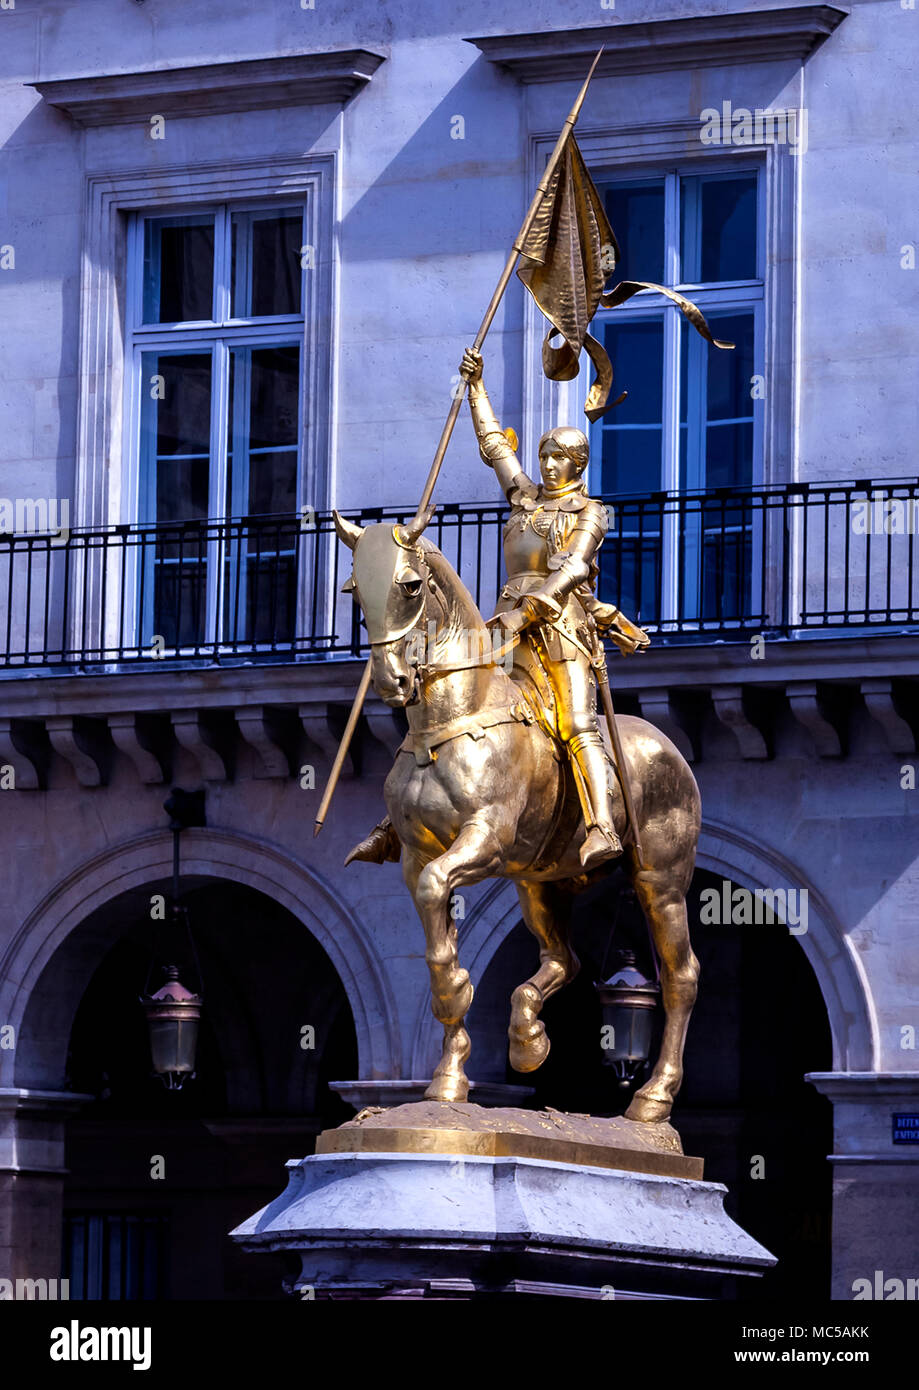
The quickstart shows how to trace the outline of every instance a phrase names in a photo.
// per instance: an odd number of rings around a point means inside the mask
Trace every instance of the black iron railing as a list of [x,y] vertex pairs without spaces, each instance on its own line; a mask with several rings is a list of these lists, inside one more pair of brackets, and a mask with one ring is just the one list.
[[[0,668],[84,668],[159,660],[208,661],[303,659],[359,654],[367,648],[358,608],[339,591],[351,568],[347,551],[337,542],[330,514],[78,529],[61,535],[0,534]],[[599,595],[615,603],[664,643],[741,639],[759,631],[777,635],[919,626],[919,479],[891,481],[803,484],[605,499],[611,524],[600,557]],[[491,613],[502,581],[501,535],[508,509],[500,503],[440,506],[428,534],[456,567],[484,613]],[[377,509],[348,515],[361,523],[406,521],[412,509]]]

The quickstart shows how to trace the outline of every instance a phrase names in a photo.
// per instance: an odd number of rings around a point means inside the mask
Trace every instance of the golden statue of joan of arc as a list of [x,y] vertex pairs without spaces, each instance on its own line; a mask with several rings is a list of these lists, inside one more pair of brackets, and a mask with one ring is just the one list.
[[596,599],[597,555],[609,525],[606,506],[588,495],[583,477],[589,458],[588,438],[577,428],[561,427],[547,432],[540,441],[538,453],[542,483],[538,486],[524,471],[494,412],[484,385],[481,353],[467,348],[461,364],[482,460],[493,469],[512,510],[504,531],[504,555],[507,577],[494,616],[506,632],[521,634],[513,663],[542,695],[541,708],[552,711],[554,730],[570,756],[588,833],[579,854],[586,871],[623,850],[612,821],[608,791],[612,771],[598,724],[595,667],[600,637],[607,634],[625,653],[647,648],[650,639],[615,608]]
[[[602,639],[605,635],[626,654],[645,649],[651,639],[615,607],[600,601],[593,592],[598,574],[597,555],[608,528],[608,513],[604,504],[588,496],[583,477],[589,458],[588,438],[577,428],[560,427],[546,433],[539,443],[540,485],[527,475],[493,411],[484,383],[482,355],[471,347],[465,353],[459,371],[466,385],[481,458],[494,470],[512,511],[503,531],[506,578],[490,623],[499,625],[509,637],[516,637],[513,678],[533,694],[532,707],[540,723],[562,743],[570,759],[587,834],[579,852],[582,867],[588,871],[623,852],[610,808],[610,780],[615,776],[598,723],[596,673],[603,658]],[[375,862],[399,856],[388,816],[347,857]]]

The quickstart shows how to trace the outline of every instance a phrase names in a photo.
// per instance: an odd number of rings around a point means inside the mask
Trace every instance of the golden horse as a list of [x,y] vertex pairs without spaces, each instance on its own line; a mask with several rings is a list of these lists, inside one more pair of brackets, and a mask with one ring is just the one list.
[[[450,901],[457,890],[495,876],[514,881],[524,920],[539,943],[539,969],[512,993],[509,1032],[511,1065],[520,1073],[535,1070],[548,1055],[549,1041],[539,1015],[544,1002],[576,974],[579,964],[569,944],[571,893],[586,882],[578,851],[586,832],[567,759],[535,713],[535,695],[509,674],[472,596],[440,550],[421,535],[430,513],[406,526],[375,524],[362,528],[334,514],[338,535],[353,551],[353,573],[347,585],[362,608],[371,646],[373,687],[388,706],[405,708],[410,731],[386,780],[384,794],[394,836],[390,858],[402,857],[404,878],[424,927],[434,1015],[445,1029],[442,1055],[424,1097],[441,1101],[466,1101],[470,1085],[463,1069],[472,1047],[464,1023],[474,993],[467,971],[460,965]],[[645,868],[641,868],[627,837],[627,819],[618,780],[612,792],[616,830],[624,844],[624,866],[646,918],[659,957],[665,1023],[659,1056],[647,1082],[636,1092],[625,1115],[647,1123],[667,1121],[681,1083],[684,1040],[696,994],[699,967],[690,945],[686,905],[701,823],[700,794],[691,770],[675,746],[649,722],[627,715],[618,722],[631,780]],[[618,859],[590,874],[591,881],[611,873]]]

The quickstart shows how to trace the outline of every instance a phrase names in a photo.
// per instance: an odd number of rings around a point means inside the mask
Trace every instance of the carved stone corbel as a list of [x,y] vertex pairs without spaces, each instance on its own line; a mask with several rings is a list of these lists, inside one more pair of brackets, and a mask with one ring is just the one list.
[[394,759],[404,736],[396,721],[394,712],[384,705],[366,705],[364,713],[369,731],[373,739],[383,747],[390,756]]
[[218,738],[199,710],[184,710],[172,713],[171,720],[177,741],[196,759],[203,780],[210,782],[227,781],[229,776],[228,760],[218,745]]
[[14,768],[15,788],[21,790],[39,789],[44,783],[44,760],[35,740],[29,740],[20,727],[14,729],[12,719],[2,718],[0,722],[0,768],[7,766]]
[[49,716],[44,721],[52,749],[72,766],[80,787],[90,788],[102,785],[106,774],[106,760],[100,728],[91,721],[69,716]]
[[339,741],[330,725],[327,706],[323,704],[299,705],[298,716],[309,742],[320,750],[326,765],[331,766],[338,748]]
[[823,702],[818,696],[816,682],[790,683],[786,688],[786,694],[794,717],[811,735],[819,757],[839,757],[843,751],[838,730],[830,720]]
[[148,724],[141,715],[128,712],[118,712],[108,716],[108,725],[115,746],[132,762],[142,783],[146,785],[161,785],[166,779],[166,769],[157,749]]
[[893,754],[910,755],[917,751],[916,737],[911,726],[898,711],[894,701],[892,680],[882,678],[872,678],[861,681],[861,693],[868,711],[884,732],[888,747]]
[[665,689],[639,690],[638,699],[642,717],[654,725],[671,740],[685,758],[690,762],[697,761],[698,751],[688,729],[678,720],[669,691]]
[[291,770],[289,758],[281,740],[278,722],[270,710],[263,706],[238,708],[235,712],[235,718],[242,737],[258,754],[261,766],[256,769],[256,777],[269,778],[288,778]]
[[732,686],[714,687],[711,692],[714,709],[719,720],[735,734],[743,759],[764,760],[769,757],[768,747],[762,731],[751,719],[745,707],[742,687],[738,685]]

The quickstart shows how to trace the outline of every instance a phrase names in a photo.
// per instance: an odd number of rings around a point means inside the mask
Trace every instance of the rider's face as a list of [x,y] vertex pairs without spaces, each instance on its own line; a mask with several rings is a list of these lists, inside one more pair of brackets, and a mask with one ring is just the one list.
[[543,483],[551,489],[556,490],[564,487],[577,479],[578,475],[576,466],[572,459],[555,444],[549,440],[540,451],[540,467]]

